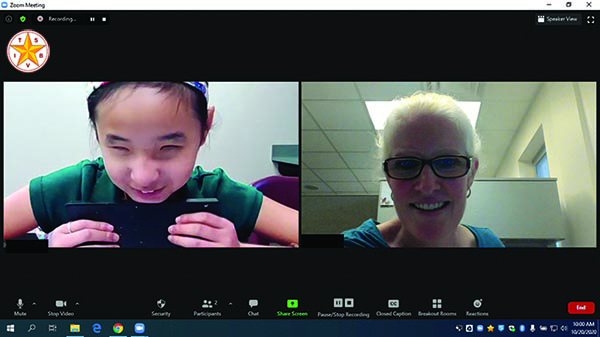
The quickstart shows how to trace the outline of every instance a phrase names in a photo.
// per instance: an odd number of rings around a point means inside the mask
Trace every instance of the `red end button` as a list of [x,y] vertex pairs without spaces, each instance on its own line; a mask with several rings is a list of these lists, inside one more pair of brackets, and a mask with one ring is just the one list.
[[568,305],[568,310],[569,314],[593,314],[595,311],[595,306],[594,302],[569,302]]

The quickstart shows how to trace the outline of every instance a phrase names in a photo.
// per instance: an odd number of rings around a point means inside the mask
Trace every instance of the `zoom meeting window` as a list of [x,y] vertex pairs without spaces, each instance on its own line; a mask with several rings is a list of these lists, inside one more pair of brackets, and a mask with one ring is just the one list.
[[[348,4],[348,8],[324,1],[314,5],[218,2],[207,8],[175,1],[133,8],[123,2],[92,4],[85,8],[59,3],[4,2],[1,7],[0,37],[8,51],[0,66],[3,125],[3,166],[4,208],[0,314],[0,336],[388,336],[462,336],[467,335],[598,336],[598,242],[596,194],[597,55],[593,47],[598,38],[596,2],[559,2],[471,7],[433,8],[426,0],[411,8],[385,7],[377,2]],[[537,177],[540,158],[544,158],[546,177]]]

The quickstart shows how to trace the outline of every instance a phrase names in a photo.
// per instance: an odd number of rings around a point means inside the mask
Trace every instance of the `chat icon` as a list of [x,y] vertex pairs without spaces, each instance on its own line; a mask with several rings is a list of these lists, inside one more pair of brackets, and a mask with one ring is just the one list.
[[250,299],[248,303],[251,308],[254,307],[258,306],[258,300],[256,299]]

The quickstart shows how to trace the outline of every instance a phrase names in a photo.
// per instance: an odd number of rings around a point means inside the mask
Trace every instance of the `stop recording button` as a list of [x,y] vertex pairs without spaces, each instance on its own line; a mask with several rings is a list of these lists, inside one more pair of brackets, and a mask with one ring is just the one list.
[[593,314],[595,311],[595,306],[594,302],[569,302],[568,305],[568,312],[571,314]]

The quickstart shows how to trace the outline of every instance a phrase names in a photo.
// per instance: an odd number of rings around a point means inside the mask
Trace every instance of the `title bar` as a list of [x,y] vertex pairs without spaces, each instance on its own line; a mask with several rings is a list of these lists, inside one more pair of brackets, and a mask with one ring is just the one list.
[[38,1],[1,1],[1,8],[8,10],[160,10],[314,10],[592,10],[597,7],[600,0],[559,0],[513,0],[485,1],[463,0],[454,1],[440,0],[402,1],[376,0],[350,0],[341,2],[337,0],[318,0],[286,1],[264,0],[247,1],[243,0],[200,1],[178,0],[149,0],[141,2],[116,0],[92,1],[60,0]]

